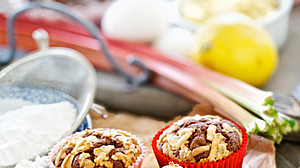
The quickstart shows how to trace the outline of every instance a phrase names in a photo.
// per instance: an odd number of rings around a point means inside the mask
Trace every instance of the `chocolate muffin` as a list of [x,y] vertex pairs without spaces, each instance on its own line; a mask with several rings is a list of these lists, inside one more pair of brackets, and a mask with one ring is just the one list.
[[50,160],[56,168],[127,168],[133,165],[141,154],[142,150],[136,138],[135,138],[130,134],[126,132],[120,130],[108,129],[102,129],[98,129],[86,130],[74,134],[65,140],[60,144],[58,144],[51,157],[50,155]]
[[225,120],[217,116],[210,116],[212,115],[202,116],[197,115],[192,117],[186,117],[176,122],[167,129],[163,131],[158,140],[156,145],[157,149],[172,159],[187,163],[197,163],[201,162],[203,163],[215,161],[225,158],[230,155],[237,150],[241,146],[243,139],[241,130],[233,123],[227,120]]

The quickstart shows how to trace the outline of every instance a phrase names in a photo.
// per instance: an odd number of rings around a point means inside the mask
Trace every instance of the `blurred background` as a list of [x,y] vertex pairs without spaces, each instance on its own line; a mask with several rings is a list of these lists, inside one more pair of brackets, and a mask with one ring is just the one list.
[[[155,0],[59,0],[55,1],[45,0],[0,0],[0,61],[1,69],[38,49],[36,44],[32,37],[32,32],[38,28],[43,28],[49,33],[50,47],[62,47],[71,48],[83,54],[92,64],[97,72],[97,89],[95,97],[95,102],[104,106],[111,112],[128,112],[140,115],[153,117],[157,120],[168,121],[176,116],[188,114],[196,103],[216,104],[219,97],[206,90],[201,84],[208,84],[214,89],[224,93],[228,89],[239,95],[260,100],[262,94],[256,93],[272,93],[285,95],[296,104],[294,110],[299,111],[300,86],[296,89],[300,81],[300,0]],[[95,37],[80,24],[60,12],[53,10],[41,8],[32,9],[21,14],[16,18],[13,33],[16,38],[16,56],[10,56],[10,41],[8,37],[8,21],[15,12],[23,8],[33,8],[32,4],[37,3],[51,6],[54,2],[65,5],[65,12],[92,24],[103,43],[99,44]],[[298,144],[283,141],[278,148],[276,157],[277,167],[291,167],[298,165],[300,148]],[[148,69],[151,74],[144,82],[136,83],[124,78],[124,74],[130,74],[131,79],[145,75]],[[144,65],[139,67],[129,63],[133,58],[139,60],[138,65]],[[109,52],[116,64],[109,60],[105,51]],[[254,90],[258,92],[247,95],[244,91],[248,93]],[[290,151],[293,156],[291,160],[287,155]]]
[[[115,1],[107,0],[60,0],[56,1],[67,5],[76,13],[90,20],[98,27],[105,39],[112,43],[118,44],[125,43],[135,47],[135,52],[143,48],[153,55],[163,54],[182,62],[190,61],[222,74],[239,79],[253,86],[290,95],[297,85],[300,78],[299,70],[300,52],[297,46],[299,37],[299,0],[285,0],[246,1],[228,0],[224,1],[210,0],[199,1],[195,0],[160,0],[148,1],[144,0],[137,2],[130,0]],[[165,91],[155,86],[142,86],[143,90],[138,87],[129,92],[124,91],[124,81],[118,75],[111,73],[113,69],[108,61],[98,52],[99,48],[96,42],[83,27],[62,14],[53,10],[41,9],[35,9],[27,12],[18,17],[15,32],[17,39],[17,49],[21,52],[20,57],[26,52],[35,50],[36,46],[31,37],[32,31],[36,28],[41,27],[46,29],[50,35],[50,45],[69,47],[81,52],[91,61],[98,71],[99,78],[98,87],[99,93],[96,97],[97,101],[115,109],[128,110],[137,113],[144,113],[153,115],[153,111],[159,111],[153,116],[168,118],[180,113],[188,112],[194,103]],[[0,59],[5,60],[7,55],[8,42],[6,36],[7,31],[5,25],[8,17],[15,9],[26,6],[28,2],[50,3],[48,0],[33,1],[19,0],[2,0],[0,6],[0,43],[2,50]],[[177,106],[173,108],[174,114],[165,113],[166,109],[174,106],[168,103],[170,98],[180,102]],[[110,95],[116,95],[127,98],[113,99]],[[124,65],[130,71],[137,72],[135,68]],[[149,111],[143,108],[145,104],[149,105]],[[134,50],[126,50],[129,55]],[[111,47],[112,52],[120,52],[112,50],[118,50]]]

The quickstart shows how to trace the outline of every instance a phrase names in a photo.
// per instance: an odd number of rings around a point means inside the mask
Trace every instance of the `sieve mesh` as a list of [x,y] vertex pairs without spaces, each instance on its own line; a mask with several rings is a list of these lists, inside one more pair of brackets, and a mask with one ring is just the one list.
[[[76,118],[71,129],[66,132],[66,135],[73,133],[81,124],[85,118],[93,103],[94,96],[96,89],[96,73],[93,67],[85,57],[76,51],[70,49],[57,47],[58,48],[48,48],[48,35],[46,31],[39,29],[34,32],[36,36],[35,39],[39,46],[39,50],[7,66],[7,67],[0,71],[0,117],[11,110],[15,110],[26,105],[37,104],[49,104],[68,101],[76,106],[77,113]],[[46,151],[40,155],[45,155],[48,151]],[[3,165],[10,167],[11,165]]]
[[8,66],[0,72],[0,99],[11,98],[17,98],[16,101],[5,101],[0,104],[0,114],[10,110],[14,110],[21,107],[20,99],[28,101],[34,104],[49,104],[67,100],[74,104],[77,109],[77,117],[72,128],[68,133],[69,134],[75,131],[80,125],[84,119],[92,104],[96,87],[96,76],[95,71],[90,63],[82,55],[75,51],[64,48],[53,48],[51,49],[45,49],[28,56]]
[[[56,91],[53,94],[62,94],[67,95],[74,99],[79,113],[82,111],[87,111],[86,106],[87,104],[91,105],[92,102],[86,102],[88,101],[92,101],[91,95],[95,90],[95,75],[92,66],[85,61],[83,57],[74,57],[74,55],[60,54],[39,55],[40,53],[37,55],[33,55],[33,57],[28,56],[19,62],[18,61],[4,69],[0,76],[0,84],[5,86],[0,87],[0,90],[9,87],[15,88],[13,87],[38,88]],[[57,52],[67,52],[63,49],[57,49],[56,53]],[[15,106],[15,102],[10,104],[6,104],[6,106]],[[11,96],[21,97],[17,95],[13,95]],[[69,54],[72,51],[68,51]],[[43,100],[43,97],[39,98]],[[21,94],[22,92],[18,93]]]
[[35,59],[24,63],[8,73],[0,79],[0,83],[12,86],[22,86],[34,88],[42,88],[54,90],[64,93],[68,95],[77,100],[78,108],[82,108],[82,102],[86,96],[88,92],[88,84],[86,78],[88,77],[87,73],[84,69],[79,63],[61,56],[48,56]]

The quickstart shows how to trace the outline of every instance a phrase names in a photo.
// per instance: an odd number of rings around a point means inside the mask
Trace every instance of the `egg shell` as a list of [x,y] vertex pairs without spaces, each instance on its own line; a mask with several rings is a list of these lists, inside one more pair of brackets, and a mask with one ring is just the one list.
[[165,4],[160,0],[117,0],[111,4],[107,10],[104,14],[101,23],[103,31],[108,37],[121,40],[137,42],[151,42],[159,36],[167,27],[169,23],[168,20],[168,16]]
[[194,34],[190,31],[179,27],[171,27],[166,31],[155,41],[154,45],[153,45],[155,49],[162,52],[166,54],[170,54],[176,56],[180,56],[189,57],[191,50],[193,44],[196,38]]

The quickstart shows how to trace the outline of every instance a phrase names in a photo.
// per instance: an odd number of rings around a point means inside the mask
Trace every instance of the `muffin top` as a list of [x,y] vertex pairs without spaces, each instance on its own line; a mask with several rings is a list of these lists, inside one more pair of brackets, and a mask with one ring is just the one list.
[[183,168],[181,166],[172,162],[170,162],[169,165],[167,165],[161,168]]
[[197,115],[192,117],[186,117],[176,122],[167,129],[163,131],[159,138],[157,142],[157,147],[161,152],[165,154],[171,158],[180,162],[192,163],[196,163],[203,162],[203,163],[210,162],[225,158],[231,154],[239,148],[242,143],[242,132],[236,125],[231,122],[227,120],[223,120],[221,117],[208,115],[204,116]]
[[52,159],[53,164],[58,168],[92,168],[96,167],[107,168],[126,168],[132,165],[136,161],[137,157],[141,154],[141,150],[139,145],[137,141],[133,136],[126,132],[120,130],[108,129],[100,129],[85,130],[74,134],[68,138],[63,143],[59,145]]

